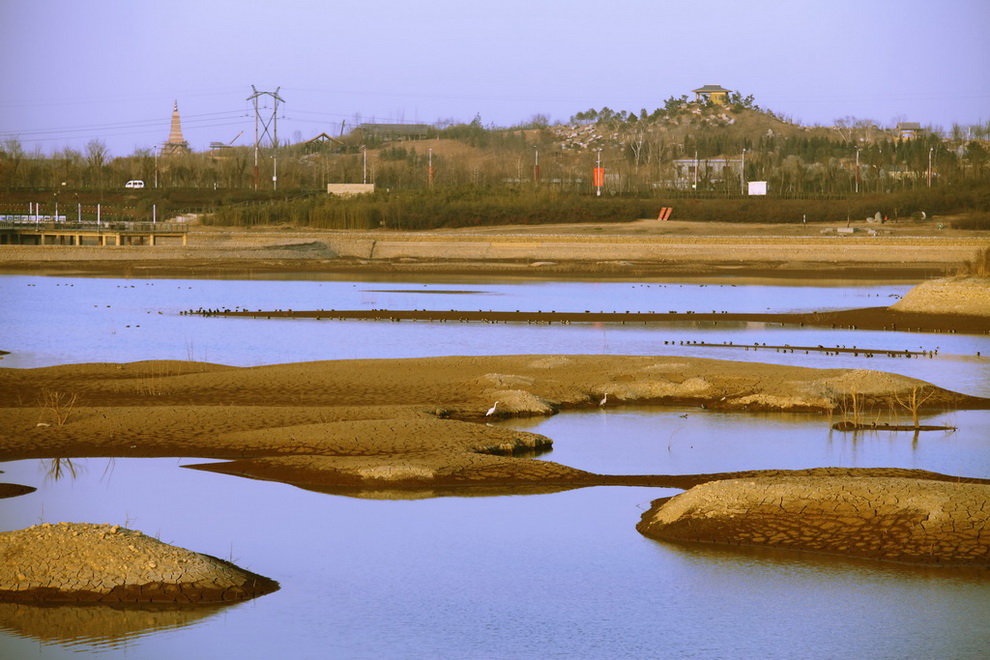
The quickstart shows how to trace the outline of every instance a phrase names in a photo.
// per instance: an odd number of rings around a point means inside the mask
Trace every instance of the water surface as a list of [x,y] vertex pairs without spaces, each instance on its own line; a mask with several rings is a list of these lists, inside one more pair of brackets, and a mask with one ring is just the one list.
[[[666,489],[599,487],[544,495],[385,501],[313,493],[281,484],[181,468],[202,458],[176,459],[85,459],[76,479],[48,480],[43,461],[4,463],[2,480],[39,487],[35,494],[0,501],[0,528],[17,529],[43,521],[118,522],[187,548],[225,558],[281,582],[280,592],[217,611],[141,616],[109,609],[0,610],[0,657],[61,658],[96,653],[109,657],[574,658],[718,657],[731,658],[976,658],[990,648],[990,583],[984,574],[882,564],[802,554],[662,544],[639,536],[634,525],[651,500],[679,492]],[[764,324],[622,326],[599,324],[555,326],[201,318],[178,314],[197,307],[609,311],[800,311],[886,305],[905,292],[907,284],[835,282],[832,286],[762,281],[560,282],[479,278],[241,281],[0,276],[0,348],[11,351],[0,365],[25,368],[75,362],[192,359],[243,365],[340,358],[524,353],[682,355],[830,367],[875,368],[915,376],[952,389],[990,397],[990,339],[983,337],[789,328]],[[894,466],[990,478],[990,411],[945,413],[929,420],[959,426],[955,433],[835,433],[821,416],[725,414],[690,408],[606,409],[507,424],[553,437],[556,448],[542,458],[601,473],[686,473],[823,466]],[[691,346],[692,341],[938,350],[932,358],[874,358]]]

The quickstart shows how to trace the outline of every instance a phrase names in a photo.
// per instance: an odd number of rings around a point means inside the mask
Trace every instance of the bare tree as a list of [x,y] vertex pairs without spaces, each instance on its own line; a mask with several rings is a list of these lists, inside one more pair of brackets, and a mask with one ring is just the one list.
[[60,169],[61,181],[67,185],[73,185],[73,176],[78,174],[78,169],[83,160],[82,153],[69,147],[65,147],[56,154],[60,165]]
[[103,172],[109,157],[109,151],[106,145],[102,140],[94,139],[87,143],[86,147],[85,158],[86,164],[90,168],[92,180],[98,188],[103,188]]
[[0,145],[0,173],[6,181],[8,187],[13,186],[17,179],[18,175],[18,169],[25,155],[23,148],[19,140],[14,137],[8,137]]
[[895,394],[895,399],[899,405],[911,412],[913,424],[916,429],[919,427],[919,410],[923,404],[931,398],[937,392],[933,389],[924,395],[924,388],[913,387],[911,391],[910,397],[903,399],[899,396]]

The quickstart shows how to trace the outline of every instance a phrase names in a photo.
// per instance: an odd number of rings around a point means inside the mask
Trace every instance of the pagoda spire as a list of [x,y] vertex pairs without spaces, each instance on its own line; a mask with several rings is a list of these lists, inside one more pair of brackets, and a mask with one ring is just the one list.
[[190,153],[190,149],[182,134],[180,118],[177,103],[175,99],[171,120],[171,127],[168,139],[163,145],[162,154],[181,154]]

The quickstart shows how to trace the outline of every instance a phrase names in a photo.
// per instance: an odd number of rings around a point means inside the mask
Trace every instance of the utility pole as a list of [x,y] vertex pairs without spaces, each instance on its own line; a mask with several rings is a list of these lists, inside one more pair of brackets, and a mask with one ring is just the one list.
[[[267,137],[274,153],[276,173],[273,177],[273,186],[277,187],[277,118],[278,104],[286,102],[278,95],[279,87],[273,92],[265,91],[259,91],[252,85],[253,94],[246,99],[253,102],[255,117],[255,147],[254,170],[254,189],[258,188],[260,178],[259,163],[259,153],[263,143]],[[271,96],[273,103],[271,116],[261,117],[258,99],[263,96]]]

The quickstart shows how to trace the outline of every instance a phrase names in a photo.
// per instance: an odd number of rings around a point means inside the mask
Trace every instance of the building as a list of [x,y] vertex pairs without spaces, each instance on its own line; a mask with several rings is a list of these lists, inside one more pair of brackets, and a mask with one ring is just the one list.
[[168,139],[163,145],[161,153],[164,155],[176,155],[187,154],[192,151],[182,135],[180,118],[177,106],[177,101],[175,101],[172,114],[170,131]]
[[732,91],[717,85],[705,85],[702,87],[691,91],[696,95],[696,101],[702,102],[710,102],[716,104],[724,105],[728,103],[728,96]]
[[356,130],[361,132],[365,139],[377,139],[382,141],[423,139],[431,135],[434,130],[430,125],[424,124],[367,123],[361,123]]
[[321,132],[320,134],[302,143],[304,151],[308,154],[329,153],[340,150],[343,146],[343,142],[340,140],[331,136],[325,132]]
[[723,184],[726,180],[741,181],[742,169],[745,164],[742,158],[706,158],[692,159],[676,159],[672,161],[674,172],[673,187],[677,189],[689,190],[696,189],[704,189]]
[[919,137],[923,130],[919,122],[901,122],[896,125],[895,131],[899,139],[913,139]]

